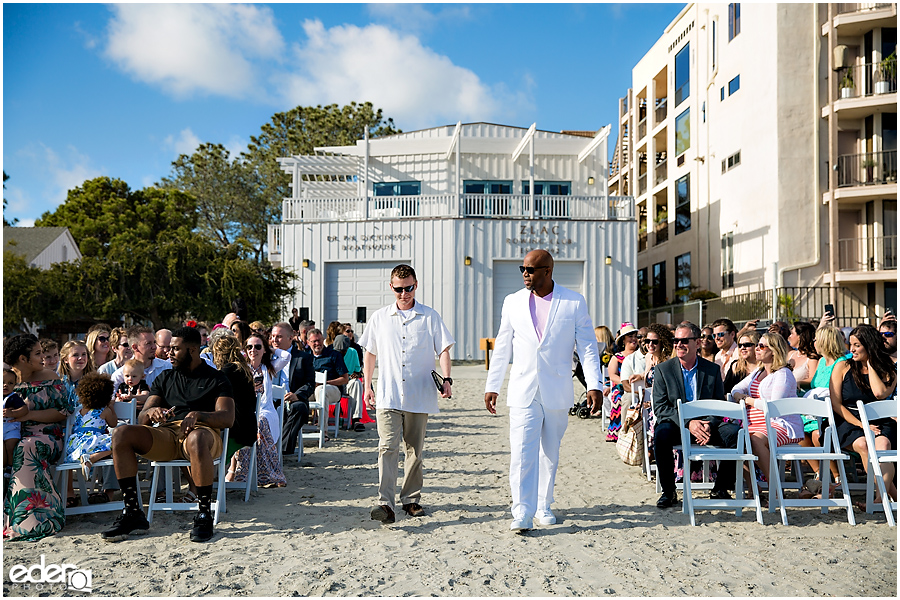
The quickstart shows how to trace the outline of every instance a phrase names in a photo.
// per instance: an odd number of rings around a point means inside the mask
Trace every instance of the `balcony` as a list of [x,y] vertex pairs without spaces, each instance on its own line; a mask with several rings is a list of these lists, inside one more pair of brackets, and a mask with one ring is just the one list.
[[878,63],[870,63],[851,66],[839,72],[836,81],[837,89],[835,98],[842,99],[858,98],[896,93],[897,89],[896,58],[884,60]]
[[638,177],[638,196],[645,194],[647,190],[647,173],[645,172]]
[[873,11],[882,8],[890,8],[893,3],[876,3],[840,3],[836,4],[836,14],[841,14]]
[[638,253],[646,250],[648,246],[648,236],[646,231],[639,231],[638,238]]
[[663,220],[657,223],[655,231],[656,233],[656,238],[655,243],[658,244],[668,241],[668,220]]
[[667,100],[668,99],[664,98],[657,102],[655,110],[655,119],[654,124],[656,126],[664,122],[667,116]]
[[839,253],[839,269],[843,272],[864,272],[890,270],[897,270],[897,235],[890,236],[838,239]]
[[664,159],[656,163],[655,168],[655,181],[654,185],[658,185],[666,181],[667,177],[667,159]]
[[897,150],[885,152],[875,152],[859,154],[844,155],[838,156],[838,187],[849,187],[873,185],[883,185],[897,182]]
[[562,196],[536,195],[533,214],[530,195],[508,194],[464,194],[459,196],[455,195],[359,197],[283,200],[283,222],[320,222],[423,218],[573,219],[580,220],[632,220],[636,217],[633,198],[625,196],[610,196],[607,203],[604,196]]
[[637,141],[642,140],[646,136],[647,130],[647,120],[645,116],[638,124],[638,132]]

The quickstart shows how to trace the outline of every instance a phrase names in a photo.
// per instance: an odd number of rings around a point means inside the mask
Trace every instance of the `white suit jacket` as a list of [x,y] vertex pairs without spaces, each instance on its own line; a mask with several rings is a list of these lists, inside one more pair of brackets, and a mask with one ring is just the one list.
[[549,409],[566,409],[572,406],[574,398],[572,359],[573,351],[577,350],[589,390],[600,390],[600,362],[591,319],[583,296],[554,282],[553,296],[543,335],[539,342],[532,320],[529,305],[530,291],[525,288],[506,297],[503,303],[500,328],[497,334],[485,391],[499,393],[511,357],[513,362],[508,389],[507,406],[526,407],[532,402],[537,391],[541,391],[542,404]]

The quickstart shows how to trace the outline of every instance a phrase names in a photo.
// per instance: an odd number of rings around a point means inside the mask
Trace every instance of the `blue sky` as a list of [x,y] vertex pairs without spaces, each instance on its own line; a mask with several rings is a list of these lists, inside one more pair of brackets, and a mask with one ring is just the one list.
[[135,189],[151,185],[170,173],[172,160],[206,142],[221,143],[236,154],[274,113],[298,106],[370,100],[405,131],[462,121],[487,121],[526,127],[535,121],[542,130],[595,130],[616,120],[617,102],[630,85],[632,70],[684,4],[253,4],[249,5],[157,4],[127,5],[71,4],[3,4],[3,170],[10,176],[3,196],[10,203],[6,216],[26,225],[64,201],[67,191],[100,174],[122,179]]

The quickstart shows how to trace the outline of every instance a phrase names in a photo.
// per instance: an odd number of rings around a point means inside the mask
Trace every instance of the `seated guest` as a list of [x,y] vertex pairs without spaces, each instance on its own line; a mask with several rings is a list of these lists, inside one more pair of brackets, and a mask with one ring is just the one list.
[[133,359],[133,354],[124,328],[117,327],[111,330],[109,340],[110,347],[113,353],[113,358],[100,366],[97,370],[100,373],[105,374],[111,377],[115,371],[123,366],[127,360]]
[[173,332],[170,352],[172,368],[161,373],[152,383],[150,396],[139,416],[139,425],[122,425],[115,429],[112,442],[113,460],[125,507],[111,528],[100,535],[105,541],[120,541],[135,533],[143,533],[150,527],[142,510],[136,480],[138,453],[149,460],[168,461],[178,459],[190,460],[190,477],[197,487],[199,510],[194,519],[190,539],[197,542],[206,542],[214,536],[211,502],[214,472],[213,459],[222,453],[221,430],[232,426],[235,416],[233,393],[227,377],[200,360],[200,335],[195,328],[183,327]]
[[756,351],[756,346],[760,338],[760,333],[756,331],[750,331],[740,336],[738,344],[737,360],[731,363],[724,380],[724,390],[726,394],[731,393],[735,385],[744,379],[757,368]]
[[[156,377],[164,371],[172,368],[172,363],[168,360],[163,360],[156,357],[156,343],[153,332],[150,328],[143,326],[131,326],[126,332],[134,357],[142,363],[144,379],[151,388]],[[115,389],[119,388],[124,379],[124,366],[119,368],[113,373],[112,378]]]
[[123,367],[123,381],[116,390],[116,401],[128,402],[132,400],[136,400],[136,409],[140,411],[149,397],[150,389],[144,377],[143,363],[136,359],[127,360]]
[[888,313],[883,318],[879,326],[879,332],[883,338],[885,348],[894,362],[897,360],[897,341],[896,337],[897,319],[892,313]]
[[777,333],[782,336],[784,340],[787,340],[790,335],[790,326],[787,322],[783,321],[775,321],[769,326],[768,331],[770,333]]
[[[333,349],[340,353],[344,360],[348,372],[349,380],[346,386],[346,393],[352,405],[356,407],[351,413],[353,422],[362,418],[363,403],[362,368],[356,352],[350,345],[349,339],[342,333],[337,335],[332,345]],[[364,431],[365,427],[360,423],[355,423],[352,427],[355,431]],[[349,424],[347,428],[351,427]]]
[[711,362],[715,362],[715,356],[718,350],[715,340],[716,340],[712,326],[706,326],[701,330],[701,334],[699,342],[700,352],[701,357]]
[[[861,324],[849,332],[851,359],[839,363],[834,367],[830,384],[830,395],[836,422],[838,440],[842,449],[851,450],[859,454],[865,469],[869,470],[868,451],[857,407],[858,400],[868,403],[889,398],[895,392],[897,381],[896,366],[887,352],[880,334],[873,326]],[[875,436],[875,445],[877,450],[897,449],[897,419],[888,418],[869,422]],[[885,462],[882,467],[886,490],[893,501],[897,499],[894,477],[894,465]],[[876,504],[882,500],[877,497]]]
[[363,348],[358,344],[353,327],[350,323],[343,323],[343,334],[347,337],[349,345],[356,351],[359,363],[362,365],[363,359]]
[[[783,337],[776,333],[769,332],[762,336],[755,349],[758,368],[733,388],[732,395],[735,401],[744,400],[747,406],[748,422],[752,451],[758,457],[757,464],[768,482],[770,477],[769,469],[770,449],[765,420],[762,408],[766,401],[797,397],[797,383],[788,365],[788,346]],[[771,424],[777,435],[777,446],[792,443],[798,443],[804,438],[802,419],[800,415],[789,415],[771,419]]]
[[[677,399],[688,402],[698,399],[726,399],[718,366],[698,356],[700,330],[694,324],[679,324],[675,331],[674,339],[675,357],[656,366],[652,396],[653,410],[655,419],[654,452],[657,463],[657,475],[663,492],[657,502],[657,507],[662,509],[670,507],[677,501],[674,466],[673,447],[681,444],[681,434],[678,420]],[[739,427],[718,417],[705,417],[689,421],[688,426],[692,443],[731,448],[736,447]],[[727,490],[733,488],[735,480],[735,462],[723,461],[718,470],[718,474],[710,497],[714,499],[727,499],[731,497]]]
[[721,318],[712,323],[716,344],[719,349],[714,360],[720,368],[720,379],[724,379],[732,362],[736,361],[738,357],[737,348],[737,329],[733,322],[729,319],[725,318]]
[[792,328],[790,336],[787,340],[789,346],[796,349],[789,352],[788,363],[791,368],[801,394],[811,389],[811,383],[820,356],[815,349],[815,335],[816,329],[812,324],[797,320]]
[[287,322],[273,325],[270,337],[270,346],[290,353],[290,360],[279,375],[279,385],[284,385],[287,391],[284,398],[286,415],[282,437],[282,446],[283,454],[293,454],[302,426],[308,422],[310,412],[309,405],[309,398],[313,393],[315,386],[315,373],[313,369],[313,358],[311,354],[299,350],[292,344],[293,330]]
[[645,387],[652,388],[655,376],[655,369],[658,365],[667,360],[672,356],[673,346],[673,335],[665,325],[654,323],[649,328],[644,341],[647,351],[645,358],[643,372],[639,374]]
[[[227,459],[230,461],[233,455],[241,448],[251,446],[257,440],[258,428],[256,410],[257,399],[255,391],[252,372],[243,354],[236,338],[232,336],[222,336],[214,344],[212,353],[216,368],[227,377],[232,387],[235,410],[235,420],[229,431]],[[234,481],[234,470],[230,468],[225,481]]]
[[[307,333],[307,338],[313,358],[313,367],[315,372],[326,372],[327,383],[323,386],[317,385],[315,391],[316,401],[321,402],[327,399],[329,404],[337,404],[340,400],[342,392],[341,388],[349,382],[349,375],[341,354],[332,348],[327,348],[324,343],[324,337],[321,331],[317,329],[312,329]],[[320,415],[320,423],[323,427],[328,418],[328,414]],[[350,413],[353,414],[355,407],[351,399]]]
[[162,360],[169,360],[170,349],[171,347],[172,331],[168,329],[161,329],[156,332],[155,342],[156,340],[156,357]]
[[104,323],[98,323],[91,327],[88,331],[86,338],[86,345],[88,349],[88,357],[90,368],[89,372],[96,371],[100,366],[113,359],[114,354],[110,342],[110,336],[111,330],[110,326]]

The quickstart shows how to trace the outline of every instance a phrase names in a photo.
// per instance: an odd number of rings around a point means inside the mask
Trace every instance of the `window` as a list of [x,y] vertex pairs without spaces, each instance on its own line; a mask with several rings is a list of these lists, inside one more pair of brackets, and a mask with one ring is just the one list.
[[676,268],[675,280],[676,290],[675,295],[677,299],[683,302],[688,300],[690,296],[692,283],[691,278],[691,256],[689,252],[675,257],[675,270]]
[[741,155],[740,151],[739,151],[722,160],[722,174],[729,170],[739,165],[741,161]]
[[675,106],[677,107],[681,102],[689,97],[690,93],[690,45],[686,44],[684,48],[677,53],[675,59]]
[[740,22],[740,3],[732,3],[728,5],[729,23],[729,42],[741,32]]
[[675,146],[676,156],[683,154],[686,150],[690,148],[690,109],[689,108],[675,118]]
[[649,269],[646,267],[637,271],[637,280],[638,292],[637,296],[638,300],[638,310],[645,310],[650,308],[650,300],[649,293],[651,289],[648,278],[649,274]]
[[725,97],[725,89],[726,88],[722,87],[720,89],[720,101],[724,101]]
[[512,181],[478,181],[471,180],[463,182],[464,194],[477,196],[467,196],[464,200],[464,211],[466,216],[480,217],[498,215],[508,215],[510,210],[510,201],[506,199],[486,198],[478,198],[477,195],[508,195],[512,193]]
[[662,306],[666,304],[666,263],[663,261],[652,266],[652,273],[653,277],[652,286],[652,300],[653,306]]
[[734,271],[733,248],[733,232],[728,232],[722,236],[721,243],[722,286],[723,290],[734,287]]
[[675,235],[691,230],[690,190],[690,174],[688,173],[676,181],[675,192]]
[[740,89],[740,76],[738,75],[728,82],[728,92],[729,96],[733,95],[733,94]]
[[716,67],[717,49],[717,22],[714,18],[711,25],[711,67],[714,72]]
[[408,196],[421,195],[421,183],[417,181],[409,181],[405,182],[386,182],[374,183],[374,194],[376,197],[381,196]]
[[[566,182],[535,181],[535,195],[571,195],[571,182]],[[530,194],[530,181],[523,181],[522,186],[523,194]]]

